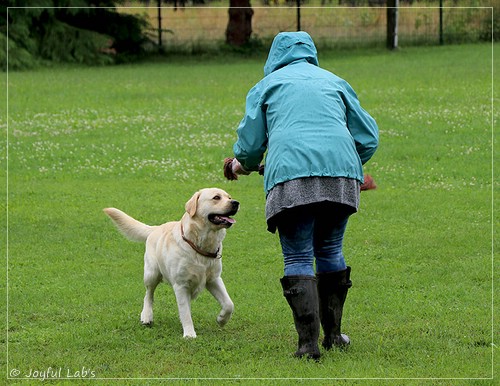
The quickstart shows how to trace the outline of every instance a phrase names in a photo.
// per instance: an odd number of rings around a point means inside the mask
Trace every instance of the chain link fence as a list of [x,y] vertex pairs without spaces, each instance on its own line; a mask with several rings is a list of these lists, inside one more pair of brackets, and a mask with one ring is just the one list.
[[[263,0],[257,2],[253,0],[252,37],[254,43],[266,45],[278,32],[297,30],[297,26],[311,34],[320,48],[335,48],[340,47],[355,48],[365,46],[384,46],[386,41],[387,10],[384,0],[314,0],[302,1],[299,10],[295,1],[273,0]],[[470,0],[401,0],[398,12],[398,36],[399,46],[444,44],[486,41],[491,41],[493,26],[493,4],[499,0],[486,1]],[[158,18],[161,17],[162,32],[160,40],[165,51],[183,51],[194,52],[218,48],[224,43],[226,27],[228,22],[228,1],[220,2],[209,2],[180,6],[162,0],[160,13],[157,5],[158,0],[149,2],[141,1],[126,1],[120,12],[139,14],[147,18],[151,24],[150,35],[153,42],[158,42]]]

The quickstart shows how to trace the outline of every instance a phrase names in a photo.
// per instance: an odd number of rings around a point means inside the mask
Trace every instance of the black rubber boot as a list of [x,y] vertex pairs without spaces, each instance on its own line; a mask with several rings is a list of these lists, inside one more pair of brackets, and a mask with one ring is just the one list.
[[348,336],[341,333],[341,324],[343,309],[348,290],[352,285],[350,278],[351,267],[347,267],[345,270],[337,272],[321,273],[316,274],[317,279],[319,303],[319,310],[321,323],[325,336],[322,345],[325,349],[330,349],[334,346],[341,347],[345,347],[350,344],[350,340]]
[[293,354],[297,357],[305,356],[316,360],[320,358],[320,353],[318,345],[318,341],[320,328],[317,287],[316,277],[312,276],[284,276],[281,280],[284,295],[292,311],[295,325],[298,336],[298,350]]

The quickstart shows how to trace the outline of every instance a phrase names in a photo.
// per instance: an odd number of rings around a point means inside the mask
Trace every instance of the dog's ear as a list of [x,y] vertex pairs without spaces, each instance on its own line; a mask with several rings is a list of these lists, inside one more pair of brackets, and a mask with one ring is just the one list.
[[186,204],[185,207],[186,212],[192,217],[195,215],[197,209],[197,205],[200,194],[200,192],[196,192],[190,199]]

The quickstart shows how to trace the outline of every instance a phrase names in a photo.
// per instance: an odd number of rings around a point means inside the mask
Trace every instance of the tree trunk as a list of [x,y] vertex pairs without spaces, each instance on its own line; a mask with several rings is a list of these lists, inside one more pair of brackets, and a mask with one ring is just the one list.
[[251,7],[250,0],[230,0],[230,6],[228,11],[229,15],[229,20],[226,31],[226,43],[233,46],[240,47],[248,43],[252,32],[252,27],[251,23],[253,14],[253,11]]
[[388,0],[387,3],[387,48],[393,50],[398,48],[398,14],[399,0]]

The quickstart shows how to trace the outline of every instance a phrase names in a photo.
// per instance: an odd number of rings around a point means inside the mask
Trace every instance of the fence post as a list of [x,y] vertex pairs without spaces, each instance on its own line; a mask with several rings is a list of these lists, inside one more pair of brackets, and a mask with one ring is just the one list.
[[443,0],[440,0],[439,7],[439,44],[442,45],[444,44],[443,29]]
[[161,51],[162,47],[162,26],[161,7],[161,0],[157,0],[158,14],[158,45]]
[[301,0],[296,0],[297,8],[297,31],[301,31],[301,19],[300,8],[300,4]]
[[387,0],[387,48],[392,49],[398,49],[398,14],[399,0]]

